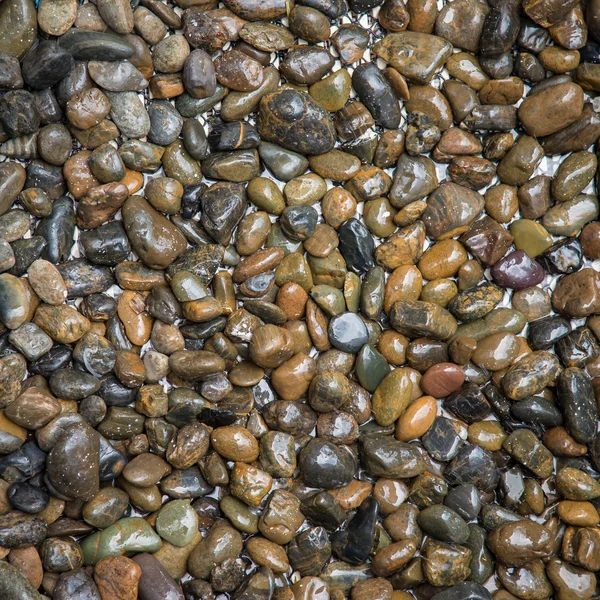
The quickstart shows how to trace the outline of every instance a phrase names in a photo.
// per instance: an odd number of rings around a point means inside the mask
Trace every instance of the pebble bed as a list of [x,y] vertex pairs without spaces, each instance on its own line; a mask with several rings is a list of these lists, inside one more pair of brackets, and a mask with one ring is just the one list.
[[255,0],[0,0],[0,600],[598,600],[600,563],[600,229],[595,146],[600,132],[600,3],[569,0]]

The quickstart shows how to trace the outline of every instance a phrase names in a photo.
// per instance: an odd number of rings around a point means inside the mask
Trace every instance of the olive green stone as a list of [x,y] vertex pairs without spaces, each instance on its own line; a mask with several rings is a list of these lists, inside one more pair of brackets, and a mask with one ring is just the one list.
[[343,291],[348,311],[353,312],[357,312],[359,308],[361,296],[361,281],[358,275],[352,272],[347,272],[344,279]]
[[295,206],[300,205],[305,206],[309,206],[321,200],[327,191],[327,185],[324,179],[320,176],[314,173],[308,173],[295,178],[287,182],[282,193],[285,197],[285,203],[289,206]]
[[385,285],[385,272],[382,267],[377,266],[369,270],[362,283],[361,294],[361,311],[367,319],[377,320],[381,315],[383,308]]
[[396,211],[391,205],[387,198],[382,197],[366,202],[363,209],[363,218],[368,229],[376,236],[385,238],[391,235],[396,229],[396,225],[394,222],[394,218]]
[[222,498],[219,505],[221,510],[233,525],[237,529],[243,533],[252,534],[258,533],[258,526],[259,516],[250,509],[248,505],[233,496],[229,495]]
[[280,215],[285,208],[285,203],[281,192],[273,180],[265,177],[256,177],[249,182],[247,188],[247,197],[254,205],[270,214]]
[[554,468],[554,459],[552,454],[540,441],[533,432],[527,429],[519,429],[510,434],[503,442],[503,447],[515,460],[529,469],[542,479],[549,477],[552,473]]
[[363,387],[372,393],[377,389],[383,379],[388,375],[390,368],[384,357],[372,346],[365,344],[357,355],[355,367],[356,376]]
[[[263,82],[256,90],[249,92],[245,92],[233,91],[226,95],[222,103],[221,110],[221,118],[225,121],[236,121],[243,118],[257,109],[263,96],[275,91],[279,85],[280,79],[280,73],[275,67],[266,67],[263,72]],[[204,113],[208,109],[204,108],[196,114]],[[216,101],[222,100],[223,96]]]
[[163,506],[159,512],[156,521],[156,531],[162,538],[171,544],[178,547],[183,547],[189,544],[194,538],[198,530],[198,518],[196,513],[187,500],[172,500]]
[[250,149],[232,152],[226,152],[212,153],[207,159],[202,162],[202,172],[205,177],[233,182],[243,182],[248,181],[258,176],[261,170],[258,153],[255,149]]
[[361,164],[359,159],[351,154],[337,149],[334,149],[326,153],[309,157],[310,168],[316,173],[322,177],[331,179],[334,181],[347,181],[357,174],[360,168]]
[[167,147],[162,157],[162,164],[167,176],[177,180],[184,186],[199,184],[202,180],[202,171],[198,162],[191,157],[181,140],[176,140]]
[[586,194],[580,194],[573,199],[564,202],[558,203],[549,210],[544,216],[542,220],[542,224],[550,234],[557,236],[572,236],[585,226],[588,223],[596,219],[599,214],[599,208],[598,199],[594,196]]
[[130,196],[123,206],[122,212],[125,229],[130,242],[134,250],[145,264],[154,269],[163,269],[170,265],[186,248],[187,242],[180,230],[164,216],[153,208],[142,196]]
[[352,85],[351,77],[346,69],[340,69],[309,87],[309,93],[315,101],[316,101],[327,110],[334,113],[344,107],[349,98]]
[[330,317],[332,317],[345,311],[346,305],[344,297],[341,290],[329,285],[320,284],[313,287],[310,291],[310,295],[320,308]]
[[287,237],[283,231],[279,223],[274,223],[272,226],[267,239],[267,247],[273,247],[282,248],[284,251],[286,256],[290,254],[300,252],[302,248],[302,242],[293,240]]
[[[275,273],[275,278],[276,284],[280,287],[289,282],[294,282],[298,284],[308,292],[313,286],[313,280],[310,268],[304,256],[298,252],[292,252],[286,255],[278,266]],[[275,227],[273,227],[270,232],[272,234]]]
[[600,497],[600,484],[588,474],[577,468],[567,467],[559,470],[556,479],[556,489],[565,499],[576,501],[588,501]]
[[342,289],[346,273],[346,264],[340,251],[336,248],[324,258],[308,255],[308,264],[311,270],[314,282],[317,285],[321,284],[330,285],[337,288]]
[[395,422],[406,409],[410,403],[412,395],[413,387],[412,381],[409,370],[405,368],[397,368],[389,373],[381,382],[375,391],[372,398],[372,407],[373,413],[378,424],[382,426],[389,425]]
[[526,320],[522,313],[516,310],[507,308],[499,308],[494,310],[482,318],[470,323],[463,324],[458,326],[455,337],[462,336],[467,337],[471,337],[477,341],[495,333],[506,332],[518,334],[526,324]]
[[21,59],[35,41],[37,33],[37,19],[35,6],[33,0],[6,0],[0,4],[0,53],[11,55]]
[[120,520],[108,528],[92,534],[81,541],[81,546],[84,558],[84,564],[93,565],[106,556],[121,556],[127,553],[147,552],[152,554],[162,547],[162,541],[146,520],[138,517],[129,517]]
[[42,600],[41,596],[22,572],[14,566],[4,561],[0,561],[0,596],[4,600]]
[[534,258],[542,253],[550,247],[553,243],[552,237],[542,225],[532,220],[526,219],[521,219],[513,222],[510,226],[510,232],[514,239],[514,245],[519,250],[524,250],[530,257]]
[[595,154],[587,151],[574,152],[562,161],[555,174],[552,183],[552,193],[553,197],[560,201],[566,201],[575,198],[592,180],[596,171],[598,162]]
[[303,155],[275,144],[264,141],[260,143],[258,150],[260,157],[265,165],[275,176],[278,180],[286,182],[304,173],[308,166],[308,160]]

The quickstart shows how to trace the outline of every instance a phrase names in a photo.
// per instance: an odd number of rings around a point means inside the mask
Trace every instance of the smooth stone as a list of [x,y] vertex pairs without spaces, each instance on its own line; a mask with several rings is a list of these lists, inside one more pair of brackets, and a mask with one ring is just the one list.
[[390,425],[396,421],[407,408],[411,400],[413,389],[413,384],[406,369],[395,369],[385,376],[377,387],[373,395],[372,402],[372,409],[376,420],[379,425]]
[[429,82],[450,56],[452,52],[452,45],[442,38],[428,34],[410,31],[389,34],[373,46],[374,53],[387,62],[408,79],[415,83],[424,84]]
[[532,136],[545,136],[553,134],[570,125],[580,117],[583,107],[583,89],[574,83],[562,83],[544,90],[532,96],[528,96],[519,107],[518,112],[519,118],[528,134]]
[[360,505],[354,516],[346,529],[338,531],[331,536],[332,547],[336,555],[341,559],[351,564],[362,564],[366,561],[375,541],[376,531],[376,523],[379,512],[379,503],[376,499],[371,497],[364,500]]
[[347,485],[350,481],[356,469],[356,462],[350,453],[328,442],[314,439],[300,452],[299,465],[303,481],[309,486],[330,489]]
[[62,495],[70,499],[89,500],[97,493],[99,484],[99,443],[98,436],[90,427],[81,425],[73,425],[65,431],[51,451],[48,457],[48,477],[54,489]]
[[5,548],[22,548],[27,546],[40,544],[46,538],[47,532],[47,523],[38,517],[17,511],[10,511],[0,517],[0,540]]
[[329,323],[328,330],[329,339],[333,346],[345,352],[355,353],[359,351],[368,340],[368,334],[366,326],[360,317],[354,313],[348,312],[344,312],[332,318]]
[[107,556],[120,556],[128,552],[142,552],[146,551],[155,552],[161,547],[162,543],[159,537],[145,520],[137,517],[129,517],[120,520],[106,529],[92,534],[82,540],[81,545],[84,557],[84,564],[95,564],[101,559]]
[[320,81],[332,68],[335,62],[331,54],[323,48],[309,45],[291,49],[286,55],[280,66],[281,73],[289,80],[302,85],[313,85]]
[[469,536],[469,531],[466,523],[462,517],[449,507],[441,505],[434,505],[426,508],[419,513],[418,522],[424,532],[441,541],[462,544],[466,542]]
[[376,122],[387,129],[397,129],[401,119],[400,106],[396,97],[391,87],[381,72],[374,63],[366,63],[357,67],[354,71],[352,77],[352,84],[361,100],[372,114]]
[[541,350],[526,355],[517,362],[513,364],[503,378],[502,383],[505,394],[510,398],[517,401],[536,394],[553,381],[559,369],[559,363],[557,357],[547,351]]
[[114,61],[127,59],[133,56],[134,48],[123,37],[110,33],[84,30],[73,28],[64,35],[60,37],[59,44],[64,48],[77,60],[89,60]]
[[328,113],[306,93],[293,90],[284,90],[267,95],[261,100],[259,115],[259,133],[264,140],[280,144],[287,149],[305,154],[321,154],[327,152],[333,148],[335,136],[333,125]]
[[529,345],[532,350],[546,350],[551,348],[559,340],[568,334],[571,330],[569,322],[561,317],[556,316],[552,317],[548,317],[530,323],[528,334],[528,339]]
[[36,9],[32,0],[9,0],[0,7],[0,53],[6,53],[15,57],[21,59],[31,47],[35,40],[37,35],[37,20]]
[[138,583],[141,576],[141,570],[139,566],[130,559],[125,557],[107,557],[98,562],[94,570],[94,579],[97,585],[102,598],[106,597],[110,599],[115,598],[119,598],[123,600],[135,600],[138,596]]
[[495,488],[499,480],[499,473],[498,468],[495,463],[492,454],[480,446],[468,444],[464,444],[445,470],[445,477],[450,485],[470,484],[474,485],[481,490],[489,490]]
[[593,424],[598,412],[590,379],[583,370],[572,367],[562,371],[559,377],[557,391],[565,422],[565,426],[569,433],[580,443],[589,443],[595,435]]
[[309,87],[309,95],[328,111],[335,112],[343,108],[349,98],[351,87],[351,77],[345,69],[341,69],[315,83]]
[[22,68],[23,78],[29,86],[35,89],[41,89],[52,86],[60,81],[74,66],[74,60],[70,53],[61,47],[56,41],[44,40],[23,58]]
[[497,262],[492,269],[491,273],[494,280],[498,285],[519,290],[534,286],[542,282],[545,276],[544,271],[540,264],[530,258],[524,250],[516,250]]
[[552,551],[552,539],[550,531],[542,525],[527,520],[501,525],[488,535],[488,545],[499,561],[508,566],[518,567],[534,559],[547,559]]
[[528,468],[541,478],[545,478],[551,474],[553,469],[553,458],[550,452],[538,439],[532,431],[526,429],[523,429],[512,432],[503,442],[503,448],[516,460]]
[[293,152],[275,144],[262,141],[259,146],[258,151],[261,159],[267,167],[279,180],[287,182],[303,174],[308,167],[308,160],[300,154]]
[[184,600],[184,595],[179,585],[171,576],[165,567],[150,553],[143,553],[135,556],[133,560],[141,569],[142,573],[138,583],[140,600]]
[[569,236],[573,235],[581,229],[588,223],[596,219],[599,213],[599,205],[596,196],[581,194],[572,199],[558,204],[551,208],[544,216],[542,220],[542,225],[553,235],[560,236],[564,235]]
[[177,547],[183,547],[188,545],[194,538],[197,532],[198,526],[198,518],[195,511],[186,500],[172,500],[163,506],[163,508],[159,511],[156,522],[156,529],[158,534],[166,541]]
[[[26,576],[19,569],[3,560],[0,564],[0,592],[5,600],[41,600],[42,596],[37,591]],[[96,598],[91,598],[91,600],[100,600]],[[0,12],[0,17],[3,15]]]
[[65,573],[61,573],[55,586],[53,592],[53,596],[58,600],[64,599],[67,600],[101,600],[99,590],[91,576],[83,569],[79,568]]
[[425,336],[437,339],[445,340],[453,336],[457,330],[457,322],[449,312],[437,305],[427,302],[398,300],[394,304],[390,313],[390,321],[395,330],[410,337],[419,336]]
[[436,594],[432,598],[432,600],[492,600],[492,596],[488,590],[480,584],[472,582],[462,582],[452,586],[446,590]]
[[383,380],[389,372],[389,366],[383,355],[374,348],[366,343],[357,355],[355,370],[356,375],[362,386],[370,392],[375,392]]
[[0,167],[0,215],[4,215],[8,211],[19,195],[25,184],[26,178],[26,174],[25,170],[20,164],[12,162],[5,162]]
[[484,198],[475,191],[466,189],[454,183],[443,183],[428,197],[427,206],[422,216],[427,229],[427,233],[436,239],[445,239],[464,232],[467,228],[481,213],[484,207]]
[[203,207],[201,222],[206,231],[219,243],[226,243],[232,235],[233,230],[243,216],[246,208],[246,193],[243,185],[237,183],[219,182],[210,187],[202,196],[201,201]]
[[369,435],[361,439],[362,457],[362,463],[369,474],[378,477],[401,478],[415,477],[425,470],[423,459],[413,446],[382,435]]
[[111,104],[111,117],[119,129],[121,133],[129,138],[141,138],[147,136],[150,130],[151,124],[148,112],[136,93],[132,91],[122,92],[106,92]]
[[185,250],[187,243],[180,231],[167,219],[153,208],[141,196],[131,196],[123,206],[123,220],[126,232],[133,248],[143,261],[151,268],[165,269]]

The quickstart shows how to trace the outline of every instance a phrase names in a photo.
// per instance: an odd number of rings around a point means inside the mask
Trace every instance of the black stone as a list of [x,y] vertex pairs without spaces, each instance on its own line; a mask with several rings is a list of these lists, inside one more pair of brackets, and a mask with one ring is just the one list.
[[480,513],[482,505],[479,491],[473,484],[462,484],[450,490],[444,500],[444,504],[455,511],[464,519],[468,521],[475,519]]
[[201,198],[202,211],[201,224],[209,235],[219,244],[226,244],[230,239],[234,229],[244,215],[247,204],[245,187],[243,184],[227,182],[218,182],[206,190]]
[[352,218],[344,222],[340,227],[338,231],[339,241],[339,248],[345,260],[347,267],[358,274],[363,275],[368,271],[375,266],[373,255],[375,244],[372,236],[363,224],[356,219]]
[[73,243],[76,220],[72,202],[68,197],[62,197],[54,202],[51,214],[40,221],[36,229],[36,234],[44,237],[47,243],[42,253],[42,258],[56,264],[63,260],[67,260]]
[[95,229],[82,232],[80,236],[80,241],[83,247],[86,258],[91,262],[97,264],[114,266],[127,259],[131,251],[131,247],[124,229],[120,221],[114,221],[105,224]]
[[583,444],[589,443],[595,437],[598,418],[598,410],[593,387],[590,379],[584,370],[573,367],[563,370],[559,376],[557,390],[558,399],[562,409],[566,429],[577,441]]
[[469,444],[465,444],[460,448],[458,453],[445,470],[444,475],[447,481],[451,485],[457,485],[465,483],[470,483],[484,491],[495,489],[499,479],[499,471],[491,453],[479,446]]
[[59,45],[66,50],[77,60],[89,60],[112,61],[127,59],[133,55],[134,51],[133,47],[122,37],[111,33],[97,32],[73,28],[64,35],[59,38]]
[[333,551],[340,559],[352,564],[362,564],[366,562],[375,543],[377,518],[379,513],[379,502],[373,497],[367,497],[361,504],[346,529],[339,530],[332,535],[331,539]]
[[541,255],[537,257],[538,262],[543,266],[546,271],[552,274],[571,274],[580,269],[583,259],[583,253],[580,242],[575,238],[568,238],[559,242],[552,246]]
[[511,414],[517,419],[526,423],[537,423],[547,427],[553,427],[562,425],[563,421],[563,417],[560,410],[555,404],[544,398],[534,396],[511,404]]
[[114,276],[112,270],[107,266],[103,266],[91,263],[84,259],[74,259],[62,263],[58,265],[58,269],[64,280],[67,288],[68,298],[76,298],[106,291],[114,284]]
[[535,351],[540,350],[546,350],[550,348],[559,340],[568,334],[571,330],[570,324],[568,320],[559,316],[549,316],[529,323],[528,338],[528,342],[531,349]]
[[455,457],[463,441],[458,432],[453,420],[444,417],[437,417],[432,426],[422,438],[423,445],[432,458],[441,461],[449,461]]
[[29,267],[34,261],[40,257],[47,244],[45,238],[39,235],[35,235],[30,238],[23,238],[12,243],[11,245],[15,259],[15,263],[8,272],[16,277],[20,277],[26,273]]
[[74,65],[74,61],[72,55],[55,41],[47,40],[43,40],[24,57],[22,64],[22,72],[24,80],[31,88],[40,89],[51,87],[60,81],[63,77],[67,75]]
[[387,129],[398,129],[401,119],[401,112],[398,99],[387,80],[374,62],[360,64],[352,73],[352,84],[360,99],[372,115],[376,123]]
[[345,513],[338,503],[334,499],[332,495],[327,492],[320,492],[309,497],[303,500],[301,504],[301,512],[312,522],[322,526],[329,530],[335,530],[342,524],[346,517]]
[[285,208],[280,218],[280,224],[283,231],[288,238],[297,241],[303,241],[312,236],[315,230],[319,215],[316,210],[311,206],[290,206]]
[[36,514],[44,510],[48,505],[50,497],[47,491],[40,487],[34,486],[27,482],[15,482],[8,487],[7,495],[14,509],[31,514]]
[[579,327],[560,339],[555,346],[555,352],[565,367],[576,367],[583,368],[585,364],[600,354],[600,345],[591,330],[586,327]]
[[489,415],[491,411],[490,406],[479,385],[472,383],[465,383],[461,388],[444,400],[443,405],[445,409],[462,420],[469,424],[483,420]]
[[123,386],[119,380],[113,375],[108,375],[102,378],[100,386],[97,393],[106,403],[109,406],[125,406],[135,401],[137,390],[134,388],[130,388]]
[[340,487],[348,484],[352,479],[357,467],[355,459],[350,452],[330,442],[316,438],[310,441],[300,453],[299,464],[301,476],[305,484],[314,487],[328,489]]
[[492,596],[486,588],[479,584],[472,582],[461,582],[444,591],[437,594],[430,599],[433,600],[492,600]]
[[41,117],[33,96],[30,92],[23,90],[14,90],[3,94],[0,98],[0,123],[7,135],[11,138],[25,135],[36,132],[40,128]]
[[32,478],[44,471],[46,460],[46,455],[38,446],[35,442],[29,441],[24,444],[20,449],[0,459],[0,476],[10,483],[15,482],[21,482]]

